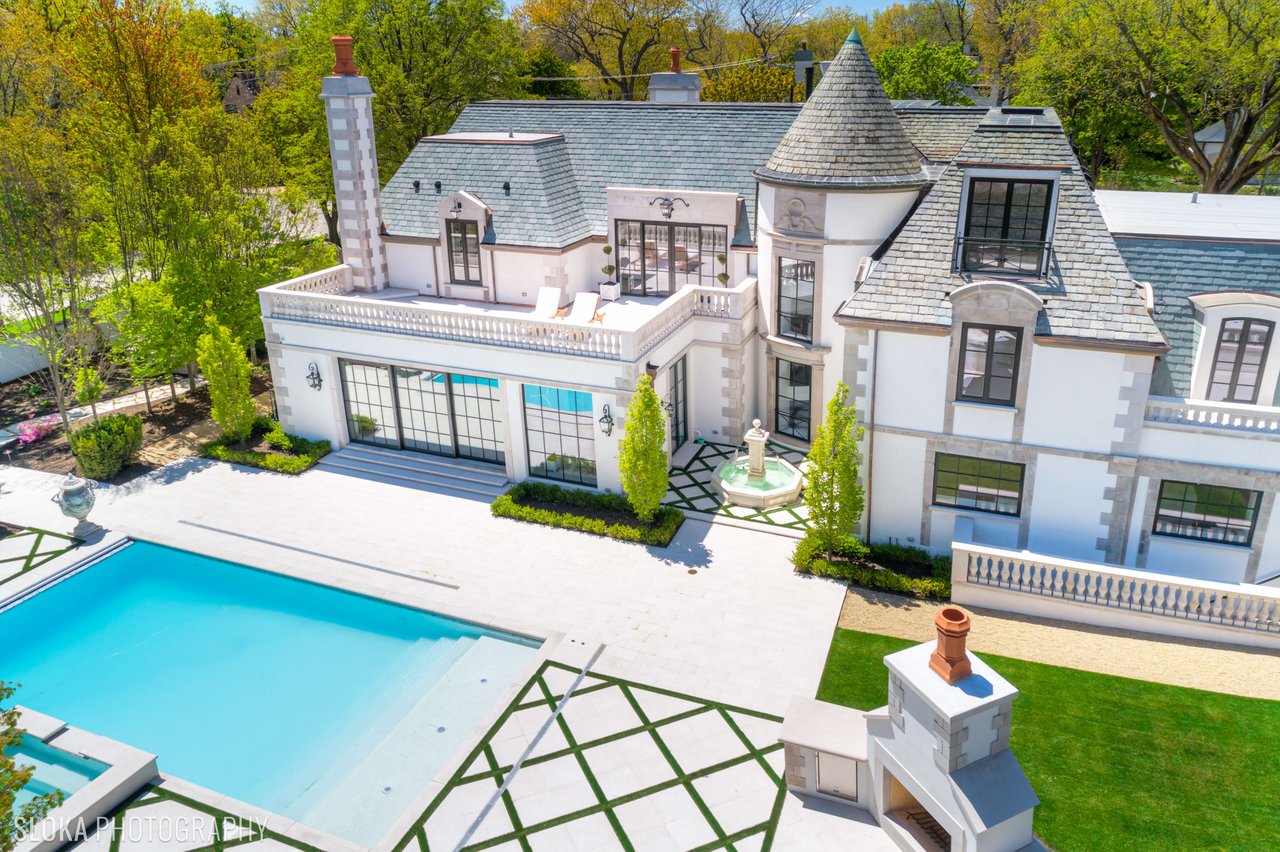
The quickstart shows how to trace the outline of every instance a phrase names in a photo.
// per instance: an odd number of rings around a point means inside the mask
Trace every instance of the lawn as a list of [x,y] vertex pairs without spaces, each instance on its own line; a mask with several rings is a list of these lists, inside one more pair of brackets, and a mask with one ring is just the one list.
[[[983,658],[1022,692],[1014,705],[1011,745],[1042,802],[1035,814],[1036,833],[1056,850],[1143,849],[1280,849],[1280,703],[1158,684],[983,654]],[[866,710],[886,704],[887,672],[881,658],[915,642],[837,628],[817,697]]]

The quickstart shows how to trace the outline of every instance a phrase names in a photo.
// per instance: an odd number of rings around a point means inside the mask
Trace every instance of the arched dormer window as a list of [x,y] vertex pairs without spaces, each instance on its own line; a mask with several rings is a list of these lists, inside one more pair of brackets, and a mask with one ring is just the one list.
[[1271,351],[1276,339],[1276,327],[1280,320],[1280,298],[1264,294],[1242,293],[1218,293],[1191,297],[1200,327],[1191,390],[1192,397],[1215,402],[1249,405],[1273,405],[1276,395],[1277,381],[1280,377],[1280,360]]

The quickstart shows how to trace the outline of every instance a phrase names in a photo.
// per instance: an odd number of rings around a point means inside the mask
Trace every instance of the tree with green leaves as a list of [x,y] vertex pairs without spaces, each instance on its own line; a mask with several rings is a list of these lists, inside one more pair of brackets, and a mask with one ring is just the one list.
[[520,74],[529,80],[527,93],[537,98],[553,100],[583,100],[587,98],[587,93],[579,80],[575,79],[578,75],[572,63],[559,57],[549,45],[540,45],[524,54]]
[[964,53],[961,45],[957,43],[942,45],[922,38],[913,45],[888,48],[873,58],[873,65],[889,97],[895,99],[931,99],[947,105],[967,105],[973,102],[963,91],[977,80],[977,62]]
[[21,744],[24,734],[17,711],[9,701],[16,690],[13,685],[0,680],[0,709],[0,729],[0,852],[12,852],[20,836],[62,802],[64,794],[57,792],[36,796],[20,808],[16,807],[16,796],[32,778],[34,767],[20,763],[8,753]]
[[243,442],[251,432],[256,414],[256,409],[250,390],[251,369],[245,353],[245,348],[226,326],[219,324],[212,314],[206,317],[206,330],[197,343],[197,359],[202,373],[207,381],[212,405],[212,416],[228,439]]
[[786,102],[791,100],[794,84],[794,72],[792,68],[758,63],[723,69],[708,78],[702,90],[702,100],[716,102]]
[[[1169,150],[1192,170],[1206,193],[1234,193],[1280,159],[1280,2],[1265,0],[1048,0],[1041,14],[1041,34],[1031,55],[1018,72],[1057,105],[1060,92],[1080,91],[1074,81],[1106,80],[1105,98],[1113,99],[1124,114],[1135,108],[1150,121]],[[1194,137],[1197,131],[1223,121],[1224,135],[1220,154],[1211,159]]]
[[669,470],[665,417],[651,377],[645,374],[638,380],[636,390],[626,410],[623,436],[619,446],[619,465],[622,488],[637,516],[645,523],[651,521],[668,489]]
[[853,535],[864,509],[864,496],[860,476],[860,444],[865,430],[858,424],[854,407],[847,405],[848,387],[840,381],[834,395],[828,403],[824,419],[814,433],[805,474],[804,500],[809,512],[809,533],[828,554],[839,550],[841,543]]
[[92,365],[82,365],[75,371],[74,382],[75,401],[81,405],[90,405],[94,421],[98,419],[96,404],[101,398],[105,390],[106,386],[98,370]]

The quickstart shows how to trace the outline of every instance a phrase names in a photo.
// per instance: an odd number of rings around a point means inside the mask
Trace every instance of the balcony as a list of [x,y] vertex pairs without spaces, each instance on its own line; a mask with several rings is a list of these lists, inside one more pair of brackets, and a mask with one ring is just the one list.
[[415,291],[393,288],[368,293],[353,291],[349,266],[341,265],[259,290],[263,320],[276,320],[448,340],[633,363],[644,358],[652,350],[697,317],[741,321],[751,317],[756,304],[756,279],[749,278],[733,288],[687,286],[668,297],[628,297],[601,305],[602,321],[587,324],[533,317],[531,307],[442,299],[420,295]]
[[1153,397],[1148,398],[1145,415],[1147,423],[1204,428],[1250,434],[1271,434],[1280,435],[1280,408],[1168,397]]
[[1041,276],[1047,267],[1052,245],[1051,241],[1016,240],[958,237],[956,241],[955,263],[957,271],[970,273],[976,272]]

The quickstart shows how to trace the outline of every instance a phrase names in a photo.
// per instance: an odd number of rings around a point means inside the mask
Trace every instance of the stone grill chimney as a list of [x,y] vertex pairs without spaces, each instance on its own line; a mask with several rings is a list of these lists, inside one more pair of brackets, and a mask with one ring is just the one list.
[[371,105],[374,96],[368,79],[360,75],[353,59],[353,41],[351,36],[335,35],[331,39],[335,57],[332,75],[323,79],[320,97],[324,101],[337,206],[338,224],[343,261],[351,267],[354,289],[362,291],[380,290],[388,285],[386,253],[380,235],[381,218],[379,177]]
[[698,74],[681,72],[681,51],[677,46],[669,49],[670,59],[670,71],[651,74],[649,84],[649,101],[656,103],[696,103],[700,101],[701,80]]
[[971,620],[967,614],[955,607],[945,607],[934,616],[938,643],[929,660],[929,668],[949,684],[953,684],[971,675],[972,671],[971,664],[966,652],[966,640],[971,627]]

